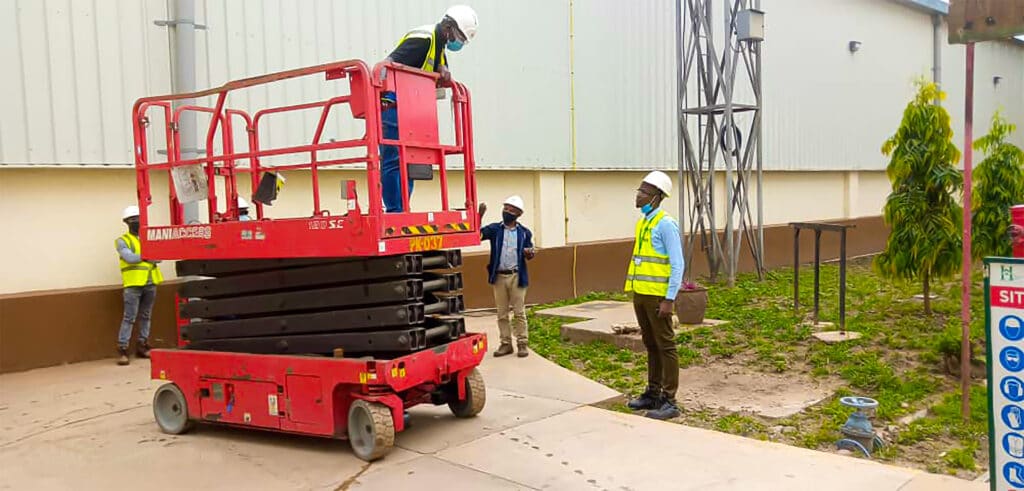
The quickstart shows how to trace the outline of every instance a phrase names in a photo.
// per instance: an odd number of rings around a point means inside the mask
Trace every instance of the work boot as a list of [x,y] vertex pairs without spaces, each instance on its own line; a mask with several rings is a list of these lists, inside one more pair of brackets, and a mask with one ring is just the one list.
[[660,401],[658,407],[647,412],[646,417],[658,420],[666,420],[681,416],[681,411],[678,407],[675,401],[664,396]]
[[517,348],[517,356],[521,358],[528,356],[528,346],[526,342],[519,342]]
[[501,343],[498,349],[492,354],[496,357],[500,357],[508,355],[513,353],[513,346],[509,343]]
[[118,347],[119,356],[117,364],[122,366],[129,365],[130,361],[128,355],[128,347]]
[[136,349],[136,353],[139,358],[149,358],[149,352],[152,348],[148,345],[148,341],[144,339],[140,339],[138,343]]
[[660,401],[659,397],[655,391],[647,390],[637,398],[629,401],[627,405],[628,408],[635,411],[655,409],[659,405]]

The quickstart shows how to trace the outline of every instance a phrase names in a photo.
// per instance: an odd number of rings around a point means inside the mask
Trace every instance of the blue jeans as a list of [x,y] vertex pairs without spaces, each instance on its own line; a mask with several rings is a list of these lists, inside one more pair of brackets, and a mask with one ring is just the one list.
[[136,317],[140,317],[140,330],[139,341],[145,341],[149,337],[151,325],[151,315],[155,300],[157,287],[153,284],[141,287],[125,287],[123,291],[124,307],[124,313],[118,337],[118,346],[124,348],[128,347]]
[[[401,180],[399,160],[399,148],[391,145],[380,145],[381,163],[381,180],[383,199],[386,213],[403,212],[401,186]],[[393,104],[382,112],[382,132],[385,139],[398,140],[399,134],[397,111],[397,104]],[[408,191],[411,198],[414,180],[409,179],[408,184]],[[394,93],[388,93],[384,95],[392,100],[396,99]]]

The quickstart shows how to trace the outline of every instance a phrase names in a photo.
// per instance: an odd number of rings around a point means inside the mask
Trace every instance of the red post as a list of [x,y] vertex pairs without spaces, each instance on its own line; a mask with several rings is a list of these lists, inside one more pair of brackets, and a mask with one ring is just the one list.
[[970,340],[970,304],[971,282],[971,236],[972,178],[972,157],[974,53],[974,43],[967,43],[966,49],[965,122],[964,153],[963,224],[962,292],[961,318],[962,326],[961,363],[962,416],[965,422],[969,420],[970,410],[971,351]]
[[1017,226],[1017,233],[1013,235],[1013,251],[1012,253],[1013,257],[1024,258],[1024,204],[1013,205],[1010,209],[1012,226]]

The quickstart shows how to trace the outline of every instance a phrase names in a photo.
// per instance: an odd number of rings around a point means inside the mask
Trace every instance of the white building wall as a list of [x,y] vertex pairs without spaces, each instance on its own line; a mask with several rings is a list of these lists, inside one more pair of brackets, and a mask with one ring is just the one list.
[[[473,1],[481,19],[480,33],[469,48],[451,55],[452,70],[474,93],[478,162],[484,168],[570,169],[573,165],[572,141],[576,141],[576,169],[621,169],[672,168],[676,163],[674,2],[589,0],[563,0]],[[131,166],[130,108],[136,98],[172,91],[171,30],[152,23],[168,17],[169,0],[0,0],[0,54],[15,69],[0,80],[3,97],[0,108],[0,165],[92,165]],[[767,30],[764,44],[765,164],[768,170],[882,169],[886,161],[877,148],[895,129],[917,77],[931,78],[932,24],[928,14],[889,0],[763,0]],[[197,88],[217,86],[229,80],[343,59],[381,60],[408,28],[437,21],[448,0],[322,0],[295,2],[284,0],[198,0],[195,19],[208,28],[197,32]],[[996,107],[1024,127],[1024,44],[1007,42],[978,44],[976,120],[986,125]],[[313,100],[346,91],[347,84],[311,78],[243,93],[229,102],[243,110]],[[943,77],[957,134],[962,134],[963,46],[943,45]],[[283,118],[270,123],[268,143],[308,141],[313,125],[311,117],[298,122]],[[337,136],[355,134],[356,125],[338,121]],[[846,48],[851,39],[863,42],[861,51],[851,54]],[[991,84],[994,75],[1003,77],[998,87]],[[1024,143],[1024,130],[1014,140]]]

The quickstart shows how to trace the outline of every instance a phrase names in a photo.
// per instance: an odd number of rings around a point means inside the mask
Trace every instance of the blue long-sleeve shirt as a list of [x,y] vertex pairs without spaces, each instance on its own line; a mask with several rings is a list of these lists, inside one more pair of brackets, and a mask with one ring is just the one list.
[[[665,215],[654,228],[651,233],[653,247],[659,253],[668,255],[671,268],[671,272],[666,299],[674,300],[681,286],[685,266],[678,223],[672,217]],[[654,209],[645,217],[650,220],[660,210]]]

